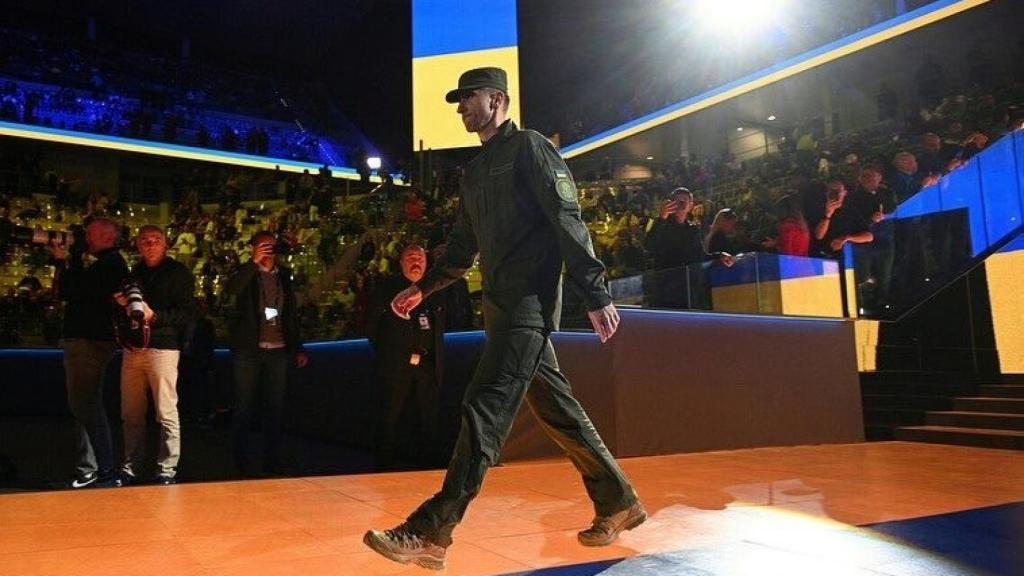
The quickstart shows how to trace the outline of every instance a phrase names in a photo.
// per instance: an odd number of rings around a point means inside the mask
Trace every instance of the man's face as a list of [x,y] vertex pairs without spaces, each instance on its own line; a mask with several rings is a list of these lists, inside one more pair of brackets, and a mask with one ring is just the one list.
[[940,150],[941,146],[941,142],[940,138],[936,135],[932,135],[924,136],[923,141],[923,147],[926,152],[932,153],[936,153]]
[[457,111],[461,116],[467,132],[474,133],[481,131],[491,121],[496,109],[495,95],[487,90],[478,89],[463,94],[460,98]]
[[90,253],[96,253],[112,246],[115,233],[109,226],[101,222],[93,222],[86,227],[85,232],[85,237],[87,248]]
[[167,241],[163,234],[156,231],[146,231],[139,235],[136,241],[136,245],[141,256],[148,266],[158,263],[165,256],[167,249]]
[[879,172],[872,170],[863,170],[859,177],[859,183],[866,191],[875,191],[880,185],[882,178],[881,174]]
[[673,198],[677,203],[676,214],[685,215],[691,211],[693,204],[693,197],[689,194],[676,194]]
[[410,248],[405,250],[402,254],[400,263],[403,274],[410,282],[416,282],[422,279],[425,271],[426,261],[426,256],[425,251],[421,248]]
[[895,163],[898,170],[906,174],[915,174],[918,168],[916,158],[912,155],[907,154],[898,156]]

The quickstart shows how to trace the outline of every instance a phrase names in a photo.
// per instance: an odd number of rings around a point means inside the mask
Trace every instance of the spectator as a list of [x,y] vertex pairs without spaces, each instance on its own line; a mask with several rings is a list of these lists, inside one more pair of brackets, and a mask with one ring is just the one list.
[[249,474],[249,427],[258,398],[262,401],[264,447],[263,473],[275,475],[283,472],[279,442],[289,363],[293,362],[302,369],[308,361],[299,333],[298,310],[291,280],[291,270],[277,265],[276,236],[266,231],[254,234],[250,242],[253,249],[252,261],[240,266],[227,281],[222,297],[225,316],[228,324],[230,344],[234,357],[235,387],[235,409],[232,425],[234,461],[237,474],[244,476]]
[[815,239],[819,241],[820,252],[824,257],[838,258],[844,246],[848,243],[859,244],[871,242],[873,238],[866,221],[853,209],[844,205],[847,194],[846,186],[842,179],[834,178],[827,183],[827,198],[822,219],[816,224],[814,232]]
[[197,239],[191,227],[185,227],[175,240],[174,249],[177,258],[187,269],[191,270],[194,262],[193,259],[197,250]]
[[890,190],[881,187],[882,175],[876,168],[866,168],[860,174],[858,187],[848,200],[849,207],[869,224],[873,239],[870,243],[854,246],[854,260],[856,277],[860,291],[861,308],[874,310],[878,306],[888,302],[892,272],[895,256],[895,228],[893,222],[886,220],[886,215],[894,213],[896,208],[895,198]]
[[937,182],[939,178],[936,174],[926,174],[919,170],[916,158],[911,152],[901,151],[894,156],[892,163],[892,170],[886,180],[897,203],[900,203],[917,193],[921,188],[929,186]]
[[[676,188],[661,205],[658,219],[653,221],[644,242],[644,246],[654,259],[654,273],[649,279],[654,286],[649,295],[650,306],[660,307],[688,307],[707,304],[704,289],[706,285],[703,269],[690,270],[688,266],[710,261],[716,261],[727,266],[733,266],[734,257],[727,253],[707,253],[704,249],[699,226],[689,218],[693,205],[693,195],[687,188]],[[689,284],[697,288],[687,291],[687,275],[691,276]]]
[[403,205],[403,210],[404,220],[407,222],[416,222],[424,219],[424,215],[425,205],[415,191],[410,191]]
[[32,298],[37,297],[43,288],[42,284],[37,276],[37,272],[35,268],[29,268],[26,273],[26,275],[17,283],[17,293],[23,297]]
[[808,256],[810,244],[810,232],[801,208],[801,203],[795,195],[785,195],[776,202],[776,215],[778,219],[777,236],[773,239],[766,240],[762,245],[766,249],[775,249],[779,254],[804,257]]
[[726,253],[733,254],[737,253],[735,238],[738,221],[738,216],[731,208],[723,208],[717,212],[713,220],[708,233],[705,239],[705,248],[708,253]]

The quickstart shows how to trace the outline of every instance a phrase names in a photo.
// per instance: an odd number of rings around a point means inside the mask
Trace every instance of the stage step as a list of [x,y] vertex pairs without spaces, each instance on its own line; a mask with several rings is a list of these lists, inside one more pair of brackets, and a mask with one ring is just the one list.
[[927,412],[924,424],[931,426],[940,426],[985,429],[1012,430],[1024,431],[1024,415],[988,412],[954,411],[943,411],[939,412]]
[[898,427],[893,434],[896,440],[933,443],[1005,449],[1024,450],[1024,431],[987,429],[941,426]]
[[1004,398],[1017,398],[1024,399],[1024,385],[983,385],[978,388],[978,395],[985,397]]
[[919,409],[889,408],[871,407],[865,406],[863,412],[864,421],[870,425],[894,427],[899,426],[906,426],[921,425],[925,424],[925,416],[926,412]]
[[958,411],[992,412],[1024,415],[1024,398],[973,397],[954,398],[952,409]]

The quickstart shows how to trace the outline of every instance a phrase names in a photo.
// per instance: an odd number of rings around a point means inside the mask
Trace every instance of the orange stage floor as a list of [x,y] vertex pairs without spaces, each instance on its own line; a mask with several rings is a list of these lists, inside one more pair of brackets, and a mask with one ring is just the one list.
[[[1018,452],[896,442],[758,449],[622,459],[650,514],[650,520],[606,549],[588,549],[576,544],[575,531],[588,524],[593,514],[575,470],[565,461],[514,464],[494,469],[455,536],[456,542],[449,550],[447,574],[570,573],[546,568],[622,558],[660,558],[666,567],[608,563],[608,574],[969,574],[950,560],[859,525],[954,512],[1024,500],[1024,454]],[[430,571],[392,563],[367,550],[361,541],[365,529],[391,527],[440,485],[441,471],[303,478],[0,495],[0,575],[265,575],[426,574]],[[693,572],[671,568],[672,557],[693,567]],[[572,573],[604,573],[596,568]]]

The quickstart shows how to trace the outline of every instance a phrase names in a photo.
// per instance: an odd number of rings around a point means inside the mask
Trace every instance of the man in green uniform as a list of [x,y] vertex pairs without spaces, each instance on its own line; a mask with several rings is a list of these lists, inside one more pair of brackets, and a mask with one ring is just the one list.
[[595,258],[588,231],[581,220],[575,184],[562,158],[548,140],[535,131],[519,130],[508,117],[507,73],[495,67],[466,71],[445,98],[457,106],[467,131],[478,134],[484,146],[466,168],[459,213],[443,256],[421,280],[398,294],[391,303],[396,314],[405,317],[426,297],[462,277],[479,253],[483,284],[483,307],[486,335],[484,350],[463,402],[461,431],[442,488],[395,529],[366,532],[364,543],[389,559],[435,569],[443,568],[451,533],[480,489],[486,470],[496,463],[515,416],[524,399],[550,437],[565,451],[580,472],[596,513],[593,525],[577,535],[583,545],[600,546],[612,543],[622,531],[637,527],[647,516],[634,491],[572,393],[568,381],[560,371],[549,337],[559,324],[562,264],[569,281],[585,300],[590,320],[603,343],[615,333],[620,319],[606,288],[603,264]]

